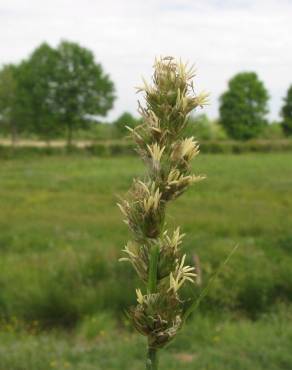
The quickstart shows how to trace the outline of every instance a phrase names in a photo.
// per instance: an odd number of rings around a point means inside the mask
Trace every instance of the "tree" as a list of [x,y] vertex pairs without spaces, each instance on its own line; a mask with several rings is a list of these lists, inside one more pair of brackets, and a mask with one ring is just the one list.
[[67,143],[69,147],[72,142],[72,134],[74,129],[84,123],[89,115],[93,115],[105,116],[108,110],[112,108],[115,97],[114,92],[114,85],[108,75],[104,74],[101,65],[96,63],[94,59],[93,53],[89,50],[71,42],[64,41],[59,44],[57,50],[58,56],[56,70],[57,85],[56,92],[56,107],[59,122],[65,126],[67,130]]
[[131,113],[127,112],[125,112],[117,118],[117,120],[113,122],[115,129],[119,136],[124,136],[129,132],[126,127],[127,126],[131,128],[133,128],[137,126],[139,124],[140,120],[135,118]]
[[282,124],[282,128],[284,133],[288,136],[292,135],[292,84],[287,91],[287,95],[284,99],[284,104],[281,110],[281,115],[283,119]]
[[57,90],[59,86],[57,78],[57,69],[58,55],[56,51],[46,43],[43,43],[31,54],[29,58],[21,63],[18,69],[18,82],[20,93],[23,120],[26,126],[32,131],[36,133],[48,141],[57,134],[60,130],[57,120],[57,111],[56,102]]
[[11,136],[12,145],[15,145],[19,128],[18,126],[19,122],[17,117],[18,103],[17,96],[17,92],[16,67],[12,65],[5,65],[0,72],[0,120],[3,125],[7,125],[10,132]]
[[243,72],[234,76],[229,82],[228,89],[220,98],[220,123],[225,129],[229,136],[235,139],[246,140],[258,136],[267,124],[266,115],[268,113],[267,104],[269,98],[268,93],[263,83],[258,78],[257,74],[253,72]]

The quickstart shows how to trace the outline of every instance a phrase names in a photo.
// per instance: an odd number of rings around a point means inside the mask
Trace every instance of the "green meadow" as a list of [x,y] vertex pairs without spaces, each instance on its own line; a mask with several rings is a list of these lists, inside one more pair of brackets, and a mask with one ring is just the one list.
[[[135,289],[138,285],[135,274],[127,263],[118,262],[123,247],[130,235],[116,204],[119,197],[125,195],[134,177],[143,176],[143,165],[136,157],[99,158],[88,155],[67,155],[17,158],[0,160],[0,370],[41,370],[54,369],[94,370],[104,369],[139,370],[143,368],[145,341],[133,331],[125,318],[125,309],[135,302]],[[202,154],[194,160],[194,172],[207,175],[206,180],[196,184],[180,199],[169,207],[167,222],[170,229],[180,224],[186,235],[183,246],[189,257],[189,264],[193,264],[195,255],[199,257],[202,274],[202,285],[188,285],[188,293],[196,299],[235,245],[239,248],[215,281],[188,325],[166,351],[161,352],[160,369],[239,370],[271,370],[292,368],[292,165],[292,153],[214,155]]]

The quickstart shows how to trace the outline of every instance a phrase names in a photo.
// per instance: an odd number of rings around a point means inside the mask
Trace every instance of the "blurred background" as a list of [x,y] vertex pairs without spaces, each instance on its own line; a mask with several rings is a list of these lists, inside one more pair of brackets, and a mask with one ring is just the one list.
[[183,247],[189,257],[188,263],[196,266],[200,274],[195,285],[188,287],[184,294],[197,298],[236,243],[240,247],[217,279],[186,327],[168,349],[161,353],[160,369],[239,370],[259,370],[292,369],[292,317],[292,102],[292,2],[288,0],[197,1],[183,0],[66,1],[0,0],[0,369],[7,370],[57,370],[125,369],[138,370],[144,368],[145,340],[134,332],[125,315],[126,308],[135,303],[135,288],[140,285],[131,266],[117,262],[130,235],[116,206],[118,196],[126,193],[134,177],[143,175],[144,167],[137,157],[124,125],[134,127],[140,123],[137,99],[143,104],[143,96],[136,94],[136,87],[142,85],[142,76],[149,82],[155,57],[172,56],[195,65],[197,72],[194,83],[195,92],[210,92],[209,106],[196,111],[190,118],[186,136],[193,136],[200,142],[201,154],[194,161],[194,173],[206,174],[208,179],[195,185],[186,195],[170,206],[167,221],[173,227],[180,225],[187,235]]

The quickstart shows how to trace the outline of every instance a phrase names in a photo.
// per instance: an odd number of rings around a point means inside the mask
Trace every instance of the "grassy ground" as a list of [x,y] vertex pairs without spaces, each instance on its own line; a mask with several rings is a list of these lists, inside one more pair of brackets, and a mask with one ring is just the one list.
[[[140,369],[144,348],[143,340],[127,332],[118,314],[134,301],[134,289],[138,283],[128,265],[116,262],[129,235],[115,204],[118,196],[128,189],[133,177],[142,174],[143,166],[136,158],[102,159],[70,156],[7,160],[0,163],[0,313],[4,320],[0,337],[0,370],[66,368],[79,369]],[[187,234],[184,245],[190,256],[195,253],[200,256],[204,285],[235,244],[239,243],[239,250],[215,284],[202,306],[198,320],[171,346],[169,354],[163,354],[161,361],[165,369],[291,369],[292,361],[289,351],[292,341],[291,324],[286,324],[291,317],[289,308],[277,313],[277,308],[282,301],[288,307],[292,299],[292,167],[292,154],[231,155],[201,156],[194,163],[195,172],[208,174],[207,180],[193,187],[186,195],[170,206],[168,220],[170,229],[180,223]],[[24,323],[28,330],[14,328],[13,321]],[[30,329],[35,326],[42,329],[55,328],[53,333]],[[213,311],[219,312],[220,319],[208,319]],[[193,296],[198,295],[201,288],[191,287]],[[217,335],[217,328],[223,320],[222,333]],[[99,319],[106,312],[106,318]],[[105,327],[100,329],[101,321]],[[118,329],[115,322],[118,317]]]
[[[264,316],[257,321],[217,319],[200,315],[191,321],[188,326],[168,348],[161,351],[160,356],[160,370],[195,370],[287,370],[291,369],[292,359],[291,349],[292,335],[292,311],[280,312],[276,314]],[[118,329],[103,329],[96,333],[97,335],[89,339],[87,331],[76,329],[73,333],[57,332],[35,334],[21,331],[15,332],[8,331],[0,333],[0,370],[43,370],[52,369],[63,370],[67,369],[82,370],[144,370],[145,340],[136,334]]]

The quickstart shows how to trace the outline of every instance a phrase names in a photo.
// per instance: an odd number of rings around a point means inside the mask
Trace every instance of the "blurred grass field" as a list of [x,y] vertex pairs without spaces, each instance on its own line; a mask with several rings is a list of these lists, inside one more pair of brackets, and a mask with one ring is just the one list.
[[[0,160],[0,314],[1,318],[0,345],[0,370],[91,369],[143,369],[144,340],[131,332],[122,312],[135,301],[134,290],[137,285],[135,274],[127,264],[118,262],[123,245],[130,236],[115,204],[119,195],[123,195],[130,186],[132,178],[143,174],[143,165],[135,158],[97,158],[71,155],[61,156]],[[292,295],[292,153],[275,154],[201,155],[194,162],[194,172],[208,175],[206,180],[193,186],[190,191],[169,208],[168,224],[170,228],[180,224],[187,235],[184,241],[184,247],[191,257],[195,253],[201,258],[203,287],[236,243],[239,249],[217,280],[188,327],[161,357],[161,369],[281,369],[292,369],[290,350],[292,343],[291,305]],[[189,291],[195,297],[201,292],[202,287],[189,286]]]

